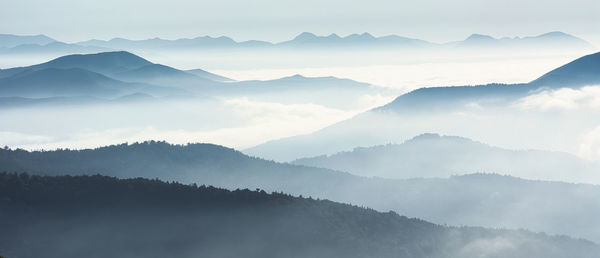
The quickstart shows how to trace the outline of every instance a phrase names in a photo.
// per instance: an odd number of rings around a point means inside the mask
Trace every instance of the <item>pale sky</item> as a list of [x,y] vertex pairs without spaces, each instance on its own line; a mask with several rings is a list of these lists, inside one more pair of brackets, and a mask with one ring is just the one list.
[[473,33],[489,34],[498,37],[536,35],[551,31],[561,31],[579,36],[600,46],[600,1],[596,0],[423,0],[416,1],[388,0],[353,1],[345,0],[307,0],[301,1],[279,0],[174,0],[168,1],[132,0],[0,0],[0,33],[21,34],[45,34],[62,41],[73,42],[92,38],[105,39],[120,37],[139,39],[158,37],[170,39],[208,35],[216,36],[226,35],[238,40],[258,39],[272,41],[283,41],[305,31],[321,34],[337,33],[343,35],[354,33],[369,32],[375,35],[395,34],[438,42],[462,39]]

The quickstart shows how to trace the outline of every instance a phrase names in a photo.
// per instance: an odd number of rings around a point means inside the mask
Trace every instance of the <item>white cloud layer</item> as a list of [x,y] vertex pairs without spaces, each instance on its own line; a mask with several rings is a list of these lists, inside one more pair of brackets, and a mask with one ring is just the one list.
[[[113,126],[103,129],[79,128],[70,132],[56,133],[39,127],[37,131],[34,126],[28,123],[8,129],[0,130],[0,144],[15,148],[16,147],[28,149],[85,148],[96,147],[104,145],[150,140],[163,140],[173,143],[201,142],[218,144],[239,149],[245,148],[271,140],[301,134],[310,133],[329,125],[349,118],[368,109],[387,103],[392,97],[364,95],[359,101],[362,107],[352,110],[343,110],[331,108],[311,103],[287,104],[252,100],[247,98],[237,98],[225,100],[223,105],[227,112],[199,108],[195,109],[188,108],[189,115],[182,117],[195,122],[189,127],[174,127],[164,126],[173,123],[180,123],[180,118],[172,117],[176,120],[153,119],[141,124],[124,124],[120,127]],[[204,119],[206,115],[199,112],[208,113],[214,112],[220,116],[225,116],[236,121],[232,123],[218,124],[208,127],[196,127],[192,125],[215,122]],[[67,121],[62,121],[68,124],[76,124],[81,114],[69,114]],[[29,128],[27,133],[16,132],[21,128]],[[86,111],[83,115],[93,113],[96,111]],[[0,129],[4,126],[0,122]],[[194,115],[200,119],[193,118]]]
[[555,90],[546,90],[539,93],[528,96],[516,102],[515,105],[520,108],[530,110],[552,111],[555,110],[577,110],[600,109],[600,86],[589,86],[578,89],[563,88]]

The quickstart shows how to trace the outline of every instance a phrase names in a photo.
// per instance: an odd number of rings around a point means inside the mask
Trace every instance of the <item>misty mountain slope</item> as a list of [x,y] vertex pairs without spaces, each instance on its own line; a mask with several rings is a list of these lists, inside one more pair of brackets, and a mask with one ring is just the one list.
[[545,74],[539,78],[530,83],[534,85],[552,87],[568,86],[572,85],[575,86],[596,85],[600,85],[600,52],[579,58],[571,62],[553,70]]
[[193,74],[202,78],[220,82],[231,82],[235,81],[235,80],[222,76],[208,72],[204,70],[200,69],[194,69],[190,70],[185,70],[185,72],[192,74]]
[[349,79],[338,78],[330,76],[328,77],[307,77],[297,74],[296,75],[285,77],[278,79],[263,81],[243,81],[236,83],[241,87],[251,89],[255,91],[259,90],[266,91],[270,91],[274,89],[281,90],[292,90],[296,89],[307,90],[317,90],[325,88],[329,88],[337,90],[360,90],[368,88],[371,84],[354,81]]
[[[155,83],[162,86],[162,84],[171,84],[179,82],[186,83],[208,83],[218,81],[224,78],[211,73],[205,72],[200,76],[160,64],[155,64],[143,58],[131,53],[124,51],[115,51],[111,52],[104,52],[93,54],[79,54],[63,56],[41,64],[26,67],[22,67],[0,70],[0,77],[7,77],[26,70],[37,70],[49,68],[57,68],[64,69],[79,68],[102,74],[113,78],[131,82],[151,83]],[[179,85],[164,85],[167,86],[181,86]],[[197,70],[196,73],[201,73]]]
[[[78,177],[42,177],[0,173],[0,206],[3,211],[0,215],[0,224],[4,230],[0,242],[0,254],[9,257],[144,257],[383,257],[545,257],[599,257],[600,247],[590,242],[527,232],[464,227],[450,228],[400,216],[391,212],[385,213],[323,200],[305,199],[277,193],[269,194],[262,191],[237,190],[233,192],[211,187],[200,187],[143,179],[120,180],[104,176]],[[492,250],[481,249],[497,242],[504,243]]]
[[0,34],[0,47],[10,48],[25,44],[36,44],[43,45],[51,43],[57,41],[53,39],[44,35],[29,35],[25,36],[21,35],[3,34]]
[[150,83],[160,84],[158,85],[169,84],[179,82],[187,82],[191,81],[194,82],[207,83],[212,81],[200,77],[168,66],[157,64],[150,64],[122,72],[112,75],[116,78],[126,81]]
[[396,178],[400,179],[420,177],[448,177],[452,175],[468,174],[482,172],[505,174],[522,178],[600,184],[600,164],[585,161],[575,156],[564,153],[533,150],[526,150],[514,151],[491,146],[465,138],[452,136],[441,136],[437,134],[422,134],[400,144],[392,144],[369,147],[360,147],[348,152],[342,152],[332,155],[298,159],[291,163],[294,164],[326,168],[349,172],[356,175],[371,177]]
[[300,75],[295,75],[273,80],[261,81],[242,81],[230,84],[231,89],[227,93],[233,96],[239,96],[262,101],[293,104],[298,104],[313,103],[329,107],[340,109],[353,109],[361,106],[361,99],[368,95],[380,94],[383,95],[394,95],[394,90],[373,86],[369,84],[341,78],[331,77],[307,77]]
[[[585,112],[559,112],[551,117],[540,108],[525,109],[518,103],[528,97],[543,93],[549,89],[545,85],[554,85],[550,89],[571,88],[578,91],[583,85],[576,80],[564,80],[559,76],[545,76],[549,78],[543,84],[535,82],[523,84],[492,84],[476,86],[465,86],[421,88],[399,96],[389,103],[346,120],[329,126],[310,134],[294,136],[270,141],[244,150],[248,154],[278,161],[289,161],[300,158],[322,155],[329,155],[342,151],[348,151],[357,146],[367,146],[378,145],[394,142],[402,142],[415,135],[433,131],[448,135],[459,135],[478,139],[490,144],[501,146],[506,144],[519,146],[523,143],[531,143],[534,139],[536,144],[529,144],[527,148],[545,149],[545,139],[569,137],[569,134],[557,134],[550,130],[537,130],[529,125],[536,121],[549,128],[561,128],[565,131],[580,133],[591,130],[598,125],[597,116],[580,117]],[[579,59],[563,66],[557,70],[582,71],[587,76],[589,84],[600,84],[600,79],[595,79],[594,73],[600,66],[595,60],[600,54],[594,54]],[[578,142],[576,138],[561,140],[565,142]],[[572,128],[564,128],[570,124]]]
[[[21,150],[0,150],[0,171],[17,172],[24,172],[36,174],[59,175],[99,174],[124,178],[135,177],[158,178],[183,182],[205,182],[212,185],[236,188],[254,188],[259,187],[278,191],[289,190],[297,192],[309,189],[316,191],[320,186],[313,186],[309,183],[316,178],[332,181],[343,181],[352,180],[356,178],[348,173],[336,172],[331,170],[305,167],[273,162],[251,157],[229,148],[211,144],[172,145],[164,142],[152,142],[115,145],[94,149],[78,150],[36,151],[32,152]],[[285,182],[289,180],[294,182]]]
[[554,31],[535,36],[530,36],[516,39],[520,41],[531,46],[538,44],[543,45],[547,47],[549,46],[559,48],[575,47],[579,47],[583,49],[596,49],[596,47],[587,41],[575,36],[559,31]]
[[116,96],[123,91],[131,91],[136,85],[130,84],[115,80],[100,74],[78,68],[61,69],[55,68],[47,68],[39,70],[26,70],[7,78],[0,78],[0,93],[4,96],[35,97],[72,96],[80,95],[97,96]]
[[526,96],[534,91],[537,88],[526,84],[486,84],[488,85],[468,86],[431,87],[414,90],[398,97],[391,102],[381,107],[375,109],[375,111],[388,111],[400,113],[427,112],[435,111],[436,112],[444,112],[450,109],[454,110],[463,108],[473,104],[491,106],[500,106],[505,105],[516,99]]
[[122,178],[141,177],[188,183],[206,184],[229,189],[245,188],[252,189],[257,188],[325,199],[370,207],[382,211],[392,210],[412,217],[424,218],[435,223],[454,225],[471,225],[515,229],[522,228],[554,234],[564,234],[600,242],[599,206],[600,186],[536,181],[493,175],[475,175],[446,178],[416,179],[403,180],[359,177],[346,173],[325,169],[278,163],[250,157],[229,148],[207,144],[172,145],[161,142],[148,142],[129,145],[125,144],[86,150],[29,151],[0,149],[0,171],[11,172],[25,172],[42,175],[80,175],[101,174]]
[[152,64],[152,63],[140,57],[125,51],[119,51],[117,52],[105,52],[94,54],[74,54],[60,57],[47,62],[26,67],[19,67],[8,69],[0,70],[0,77],[7,77],[26,70],[39,70],[49,68],[69,69],[74,68],[79,68],[102,74],[109,76],[114,73],[121,72],[143,66]]
[[8,109],[9,108],[51,108],[68,106],[73,107],[80,107],[80,105],[108,105],[125,103],[129,104],[138,102],[153,101],[158,99],[145,93],[132,93],[134,94],[125,95],[117,98],[111,99],[100,98],[96,97],[84,96],[57,97],[37,98],[11,97],[0,97],[0,107]]
[[40,70],[30,69],[24,70],[12,76],[5,78],[0,78],[0,95],[6,97],[39,98],[66,97],[80,96],[85,97],[115,98],[135,93],[142,92],[158,96],[184,95],[189,94],[185,90],[173,87],[165,87],[139,83],[129,83],[113,79],[104,75],[79,68],[45,68]]
[[521,97],[536,93],[546,87],[559,88],[563,87],[570,88],[577,88],[588,85],[600,85],[600,52],[582,57],[549,72],[537,79],[527,84],[493,84],[474,86],[462,86],[421,88],[410,92],[400,96],[390,103],[376,110],[385,111],[404,112],[419,111],[443,110],[448,108],[457,109],[473,103],[480,105],[504,105]]
[[[122,51],[83,55],[73,55],[65,56],[37,65],[0,70],[0,79],[15,76],[26,71],[37,71],[50,68],[61,69],[81,69],[100,74],[115,79],[115,89],[126,82],[137,84],[138,92],[158,96],[170,96],[175,95],[182,96],[197,95],[221,98],[250,98],[254,101],[266,101],[287,104],[300,104],[313,103],[327,107],[342,108],[362,108],[364,95],[373,94],[390,94],[389,90],[350,80],[331,77],[308,78],[299,75],[266,81],[249,81],[237,82],[227,78],[198,69],[189,72],[176,69],[168,66],[152,63],[138,56],[127,52]],[[65,87],[69,86],[70,75],[66,74],[47,75],[51,84],[52,79],[66,81]],[[36,85],[28,85],[23,80],[22,85],[11,84],[11,87],[30,88],[36,88]],[[28,95],[10,95],[10,97],[30,97],[35,96],[33,91]],[[65,97],[61,95],[48,95],[45,91],[40,97]],[[89,92],[89,96],[102,97],[93,92]],[[122,95],[133,94],[130,90]]]

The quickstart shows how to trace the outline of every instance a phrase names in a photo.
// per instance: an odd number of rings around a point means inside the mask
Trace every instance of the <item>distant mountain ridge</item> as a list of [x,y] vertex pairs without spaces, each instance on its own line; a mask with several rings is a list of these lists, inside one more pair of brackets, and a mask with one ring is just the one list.
[[511,38],[507,37],[501,38],[495,38],[489,35],[477,34],[473,34],[466,39],[462,41],[446,44],[454,45],[461,48],[517,48],[542,49],[546,48],[563,49],[573,48],[590,49],[596,49],[592,44],[580,38],[565,33],[563,32],[555,31],[536,36],[518,37]]
[[368,33],[356,34],[352,34],[345,37],[341,37],[336,34],[331,34],[327,36],[318,36],[312,33],[304,32],[291,40],[278,43],[276,45],[281,46],[304,47],[327,47],[372,46],[390,46],[403,47],[429,47],[435,44],[422,40],[392,35],[380,37],[376,37]]
[[468,174],[482,172],[505,174],[521,178],[532,179],[600,184],[600,164],[585,161],[575,156],[565,153],[531,150],[522,150],[514,151],[491,146],[462,137],[450,136],[444,136],[429,133],[417,136],[400,144],[392,144],[369,147],[360,147],[348,152],[342,152],[332,155],[298,159],[291,164],[319,167],[348,172],[360,176],[404,179],[411,178],[449,177],[453,175]]
[[44,45],[56,42],[56,40],[44,35],[20,35],[4,34],[0,34],[0,48],[10,48],[15,47],[20,45],[31,44]]
[[326,36],[319,36],[309,32],[302,32],[293,39],[276,43],[257,40],[243,41],[238,42],[228,37],[223,36],[215,38],[208,36],[186,39],[168,40],[156,38],[144,40],[131,40],[120,38],[115,38],[107,41],[97,40],[92,40],[76,43],[85,46],[109,47],[114,49],[155,48],[164,48],[169,47],[184,48],[217,47],[215,48],[232,47],[311,47],[339,47],[366,46],[403,47],[415,48],[422,47],[426,48],[455,46],[462,47],[470,46],[475,47],[543,47],[578,48],[591,49],[595,47],[584,40],[562,32],[552,32],[536,36],[497,39],[487,35],[474,34],[462,41],[437,44],[423,40],[395,35],[376,37],[366,32],[359,34],[351,34],[343,37],[333,33]]
[[63,54],[86,54],[102,52],[111,51],[112,49],[102,47],[90,46],[83,46],[75,44],[69,44],[61,42],[56,41],[46,44],[21,44],[13,47],[7,48],[0,48],[0,54],[15,55],[29,55],[50,53],[52,54],[56,53]]
[[470,50],[515,48],[528,49],[566,49],[591,50],[597,47],[580,38],[561,32],[555,31],[536,36],[495,38],[488,35],[474,34],[461,41],[442,43],[434,43],[424,40],[396,35],[389,35],[376,37],[366,32],[360,34],[356,33],[345,36],[340,36],[334,33],[324,36],[319,36],[309,32],[304,32],[292,39],[275,43],[266,41],[256,40],[237,41],[227,36],[212,37],[207,35],[193,38],[183,38],[172,40],[157,38],[138,40],[132,40],[124,38],[115,38],[108,40],[99,40],[95,39],[69,44],[50,39],[42,35],[32,36],[0,35],[0,42],[5,39],[5,45],[0,45],[0,54],[21,54],[31,52],[87,53],[95,52],[121,50],[131,51],[144,50],[180,50],[246,48],[257,49],[282,49],[291,48],[300,49],[305,48],[309,49],[320,48],[334,49],[339,48],[359,48],[380,47],[402,49],[455,49]]

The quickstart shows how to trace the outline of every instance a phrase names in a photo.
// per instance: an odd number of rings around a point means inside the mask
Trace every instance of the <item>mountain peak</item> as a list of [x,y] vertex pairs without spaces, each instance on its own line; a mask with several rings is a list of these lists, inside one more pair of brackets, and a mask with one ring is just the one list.
[[76,54],[59,57],[48,62],[38,65],[39,68],[46,67],[69,68],[77,67],[100,73],[106,73],[110,74],[152,64],[152,63],[145,59],[129,52],[125,51],[115,51],[113,52],[104,52],[93,54]]
[[352,34],[344,38],[346,39],[350,39],[365,40],[370,40],[377,39],[374,36],[369,33],[365,32],[361,34]]
[[338,35],[334,33],[333,33],[329,35],[328,34],[327,38],[332,39],[340,39],[342,38]]
[[494,40],[496,39],[491,36],[482,34],[472,34],[466,39],[465,40],[465,41],[478,40]]
[[300,74],[295,74],[295,75],[284,77],[279,80],[296,80],[304,79],[308,78]]
[[410,141],[417,140],[423,140],[438,139],[442,137],[442,136],[436,133],[425,133],[418,135],[412,138]]
[[318,37],[314,34],[309,32],[302,32],[302,33],[295,37],[294,40],[304,40],[317,38]]
[[563,32],[557,31],[552,31],[554,32],[550,32],[542,34],[536,37],[570,37],[568,38],[575,37],[571,35]]

